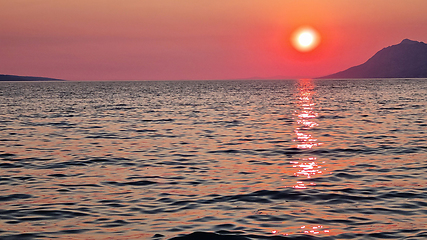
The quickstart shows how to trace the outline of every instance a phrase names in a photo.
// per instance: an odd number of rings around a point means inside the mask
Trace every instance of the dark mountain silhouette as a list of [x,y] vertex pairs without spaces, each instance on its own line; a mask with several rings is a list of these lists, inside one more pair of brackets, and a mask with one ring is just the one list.
[[63,81],[65,80],[51,78],[41,77],[23,76],[12,75],[8,75],[0,74],[0,81]]
[[427,78],[427,44],[420,42],[407,39],[404,39],[401,43],[387,47],[381,50],[363,64],[349,68],[349,69],[319,78],[325,79],[348,78]]

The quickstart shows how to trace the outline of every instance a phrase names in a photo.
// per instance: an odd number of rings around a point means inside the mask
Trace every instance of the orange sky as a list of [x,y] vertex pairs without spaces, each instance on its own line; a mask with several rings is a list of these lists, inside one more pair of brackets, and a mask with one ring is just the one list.
[[[197,0],[123,0],[0,0],[0,73],[51,77],[72,80],[165,80],[188,79],[228,79],[257,77],[266,78],[278,76],[285,78],[323,76],[362,63],[383,47],[398,43],[405,38],[427,42],[427,0],[419,0],[237,0],[219,1]],[[291,33],[301,25],[310,25],[318,30],[322,38],[318,48],[308,53],[297,52],[290,44]]]

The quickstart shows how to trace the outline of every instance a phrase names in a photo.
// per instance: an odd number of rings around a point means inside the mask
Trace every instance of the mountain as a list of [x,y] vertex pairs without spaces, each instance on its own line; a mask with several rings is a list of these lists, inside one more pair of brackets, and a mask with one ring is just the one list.
[[12,75],[8,75],[0,74],[0,81],[63,81],[65,80],[42,77],[22,76]]
[[401,43],[384,48],[376,53],[376,54],[364,63],[360,65],[349,68],[349,69],[319,78],[324,79],[349,78],[427,78],[427,43],[415,41],[407,39],[404,39]]

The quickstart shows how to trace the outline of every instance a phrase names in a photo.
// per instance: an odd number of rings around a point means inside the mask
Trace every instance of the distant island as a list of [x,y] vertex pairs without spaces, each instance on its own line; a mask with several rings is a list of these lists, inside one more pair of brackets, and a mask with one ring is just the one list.
[[0,74],[0,81],[63,81],[65,80],[51,78],[41,77],[26,76],[8,75]]
[[334,79],[357,78],[427,78],[427,43],[415,41],[407,39],[404,39],[401,43],[384,48],[376,53],[376,54],[364,63],[360,65],[352,67],[346,70],[342,71],[326,76],[320,77],[320,79]]

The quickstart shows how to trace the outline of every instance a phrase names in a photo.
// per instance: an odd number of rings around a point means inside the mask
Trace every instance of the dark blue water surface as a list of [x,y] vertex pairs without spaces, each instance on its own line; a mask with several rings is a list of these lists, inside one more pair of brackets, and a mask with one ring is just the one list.
[[272,81],[184,81],[162,82],[0,82],[0,239],[283,239],[427,239],[427,79],[378,79],[373,80],[294,80]]

